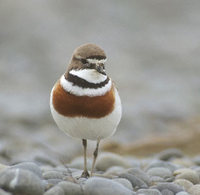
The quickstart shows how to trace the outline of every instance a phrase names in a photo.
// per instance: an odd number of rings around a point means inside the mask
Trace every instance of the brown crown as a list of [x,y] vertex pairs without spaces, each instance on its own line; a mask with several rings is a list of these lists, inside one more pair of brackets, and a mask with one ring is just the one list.
[[90,58],[91,59],[105,59],[106,57],[106,55],[103,49],[94,44],[84,44],[75,49],[75,51],[73,53],[72,58],[69,65],[67,72],[72,69],[81,69],[83,65],[81,59],[83,60],[86,59]]

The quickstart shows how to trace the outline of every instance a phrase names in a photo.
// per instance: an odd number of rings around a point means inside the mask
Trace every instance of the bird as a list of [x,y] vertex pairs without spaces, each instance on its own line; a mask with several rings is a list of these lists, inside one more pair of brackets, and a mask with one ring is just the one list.
[[[80,139],[82,140],[84,160],[84,169],[81,177],[87,178],[94,175],[95,164],[98,155],[99,145],[101,140],[109,137],[114,134],[121,119],[122,109],[120,97],[117,89],[114,83],[106,73],[105,66],[107,59],[105,52],[98,46],[92,43],[88,43],[80,46],[74,50],[71,59],[65,72],[54,85],[51,91],[50,100],[50,108],[53,118],[59,129],[69,136]],[[91,167],[90,175],[87,168],[87,141],[89,140],[96,141],[96,146],[93,155],[92,169]]]

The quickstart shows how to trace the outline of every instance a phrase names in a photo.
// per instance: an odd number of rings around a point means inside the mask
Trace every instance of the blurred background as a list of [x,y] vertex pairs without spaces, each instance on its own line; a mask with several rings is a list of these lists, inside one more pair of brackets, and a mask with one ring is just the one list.
[[[182,136],[182,130],[191,120],[198,130],[199,125],[200,107],[200,22],[200,1],[174,0],[129,0],[125,1],[109,0],[94,1],[90,0],[42,0],[20,0],[16,1],[8,0],[0,0],[0,161],[6,163],[12,163],[22,159],[26,160],[33,158],[47,161],[52,156],[57,155],[67,161],[82,151],[80,140],[73,139],[66,136],[57,128],[51,116],[49,106],[49,96],[52,86],[65,70],[73,51],[77,46],[89,42],[97,44],[106,51],[108,58],[106,69],[117,85],[122,100],[123,110],[123,117],[115,135],[103,143],[117,143],[125,145],[140,141],[170,134]],[[187,125],[184,134],[192,131],[191,125]]]

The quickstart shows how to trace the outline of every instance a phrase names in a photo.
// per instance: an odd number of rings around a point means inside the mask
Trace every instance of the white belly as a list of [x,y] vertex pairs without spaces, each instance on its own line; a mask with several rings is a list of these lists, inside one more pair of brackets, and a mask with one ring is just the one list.
[[113,112],[108,115],[104,117],[98,119],[82,117],[67,117],[63,116],[57,112],[54,108],[52,104],[52,93],[51,91],[50,106],[52,115],[58,127],[68,135],[74,137],[84,139],[88,139],[93,140],[102,139],[110,136],[114,134],[119,123],[121,118],[122,109],[121,108],[121,103],[120,98],[116,89],[115,90],[115,106]]

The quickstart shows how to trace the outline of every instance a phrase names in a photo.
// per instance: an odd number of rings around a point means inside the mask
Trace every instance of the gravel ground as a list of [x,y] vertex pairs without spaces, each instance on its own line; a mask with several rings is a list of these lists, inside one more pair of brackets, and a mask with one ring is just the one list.
[[[176,148],[165,150],[150,157],[141,159],[130,156],[122,156],[112,153],[101,152],[97,161],[95,175],[87,179],[85,178],[80,178],[83,168],[83,157],[77,157],[67,164],[63,164],[53,159],[35,159],[31,162],[21,162],[8,166],[1,164],[0,167],[0,194],[5,195],[13,194],[40,195],[66,195],[101,195],[135,195],[133,194],[142,195],[200,195],[200,156],[197,156],[190,158]],[[89,157],[88,162],[88,168],[91,168],[91,160]]]

